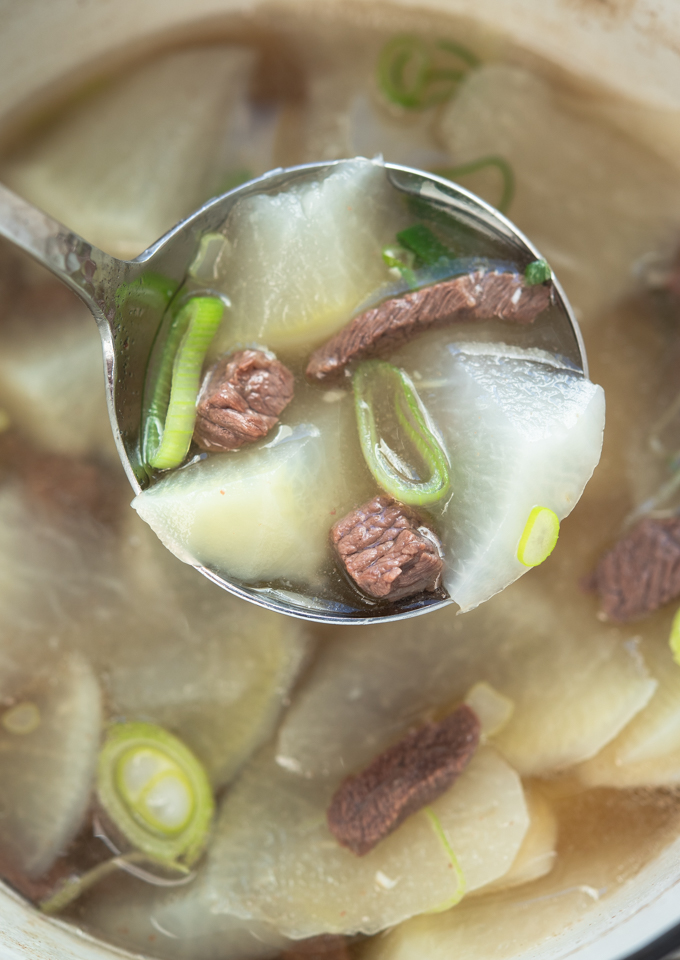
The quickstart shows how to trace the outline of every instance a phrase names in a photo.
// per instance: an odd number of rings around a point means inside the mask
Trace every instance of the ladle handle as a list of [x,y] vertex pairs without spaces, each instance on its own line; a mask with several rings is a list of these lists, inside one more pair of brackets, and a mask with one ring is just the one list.
[[111,295],[123,280],[126,272],[127,264],[112,257],[86,241],[68,228],[22,198],[0,183],[0,235],[28,253],[65,283],[84,301],[99,322],[103,321],[109,324],[112,318],[109,304]]

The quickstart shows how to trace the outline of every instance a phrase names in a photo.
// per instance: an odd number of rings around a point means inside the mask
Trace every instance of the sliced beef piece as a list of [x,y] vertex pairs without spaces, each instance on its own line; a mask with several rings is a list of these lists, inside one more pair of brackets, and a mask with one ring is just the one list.
[[364,505],[352,511],[331,528],[331,542],[348,574],[362,591],[373,597],[394,600],[425,591],[435,591],[439,586],[443,563],[443,553],[439,539],[415,511],[385,495],[379,495]]
[[346,938],[340,935],[325,934],[296,942],[280,956],[280,960],[350,960],[350,954]]
[[616,543],[614,547],[602,556],[593,574],[583,582],[583,587],[599,592],[602,612],[611,620],[623,622],[644,617],[680,595],[680,516],[664,519],[645,519],[638,522],[631,532]]
[[331,382],[339,377],[350,362],[389,354],[420,333],[455,322],[485,321],[494,317],[522,324],[530,323],[550,304],[551,284],[527,285],[520,273],[478,270],[386,301],[354,318],[347,326],[313,353],[306,372],[309,379],[315,382]]
[[264,437],[276,423],[280,414],[293,397],[294,387],[293,374],[281,363],[261,350],[243,350],[221,359],[205,378],[198,402],[194,439],[201,449],[213,452],[233,450]]
[[470,707],[464,704],[440,722],[431,722],[411,733],[374,759],[361,773],[347,778],[336,792],[327,811],[328,826],[338,842],[359,856],[366,854],[395,829],[409,816],[435,800],[449,788],[463,771],[474,754],[480,738],[480,722]]

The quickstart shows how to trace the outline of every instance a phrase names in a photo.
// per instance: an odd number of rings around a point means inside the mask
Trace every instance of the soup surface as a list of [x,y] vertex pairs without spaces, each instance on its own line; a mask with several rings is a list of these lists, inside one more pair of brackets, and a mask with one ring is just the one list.
[[[5,148],[0,175],[10,186],[114,255],[132,258],[206,198],[278,165],[364,156],[438,171],[503,208],[548,259],[579,315],[594,381],[605,388],[608,411],[602,460],[550,558],[502,592],[458,616],[454,606],[411,621],[368,628],[313,628],[231,598],[169,554],[129,505],[130,492],[113,448],[104,402],[99,337],[85,309],[44,272],[5,246],[0,252],[0,542],[4,557],[0,583],[0,875],[36,905],[120,947],[158,958],[204,960],[311,957],[410,960],[421,957],[514,958],[598,910],[679,832],[680,672],[668,644],[680,584],[674,580],[678,415],[676,392],[678,287],[673,258],[680,213],[680,175],[630,130],[624,134],[595,92],[469,22],[342,5],[303,11],[282,7],[227,21],[203,43],[168,45],[72,94]],[[486,342],[464,354],[480,367],[492,348],[513,363],[525,362],[517,329],[493,320],[489,334],[457,332],[451,343]],[[426,406],[436,404],[436,382],[419,386],[414,372],[443,342],[439,331],[403,347],[389,361],[408,371]],[[317,401],[324,416],[341,420],[345,396]]]

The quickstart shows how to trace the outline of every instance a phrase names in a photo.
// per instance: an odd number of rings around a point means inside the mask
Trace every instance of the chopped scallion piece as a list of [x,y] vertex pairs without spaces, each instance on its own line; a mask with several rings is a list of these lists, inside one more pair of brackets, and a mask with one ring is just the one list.
[[118,310],[134,308],[152,309],[162,315],[179,284],[159,274],[149,270],[131,283],[122,284],[116,291],[116,306]]
[[678,609],[673,618],[669,640],[670,648],[675,662],[680,666],[680,609]]
[[171,389],[173,368],[180,344],[188,326],[189,316],[187,311],[180,311],[171,320],[153,385],[151,397],[144,420],[142,445],[144,462],[150,464],[158,452],[163,434],[163,428],[168,409]]
[[417,284],[417,280],[416,275],[413,269],[415,258],[412,252],[400,246],[387,246],[383,248],[382,255],[384,261],[388,267],[397,270],[409,287],[414,288]]
[[436,836],[443,848],[445,854],[448,858],[458,880],[458,888],[455,894],[439,906],[427,911],[426,914],[435,914],[449,910],[460,902],[466,893],[466,883],[464,875],[456,856],[439,819],[431,807],[427,807],[422,811],[428,818]]
[[[368,467],[378,484],[395,499],[410,505],[424,505],[438,501],[446,494],[450,485],[449,462],[413,384],[405,373],[387,362],[374,360],[361,363],[354,374],[353,383],[356,415],[361,446]],[[413,446],[426,468],[427,478],[422,481],[417,470],[390,447],[376,425],[376,412],[383,407],[391,420],[393,415],[397,423],[385,424],[386,428],[397,426]]]
[[478,66],[480,61],[469,49],[453,41],[439,40],[432,44],[412,35],[401,35],[393,38],[382,49],[378,62],[378,83],[386,99],[392,103],[406,109],[421,110],[433,105],[444,102],[452,97],[458,84],[470,68]]
[[397,233],[397,239],[402,246],[416,255],[418,259],[428,266],[435,265],[442,260],[451,259],[452,255],[448,248],[443,244],[427,226],[417,223]]
[[525,270],[525,280],[528,285],[536,285],[544,283],[552,278],[551,268],[545,260],[540,259],[530,263]]
[[81,876],[75,876],[69,877],[58,886],[54,893],[40,903],[40,908],[43,913],[50,915],[58,914],[90,888],[111,874],[129,864],[133,864],[147,860],[146,856],[136,851],[130,854],[116,856],[101,863],[91,869]]
[[200,857],[205,845],[214,810],[214,800],[207,776],[199,760],[180,740],[160,727],[146,723],[118,723],[111,727],[100,755],[97,782],[97,792],[100,803],[117,828],[134,848],[151,860],[174,867],[190,867]]
[[[158,449],[147,460],[154,469],[169,469],[180,465],[188,451],[193,433],[201,370],[207,350],[221,321],[225,304],[217,297],[194,297],[182,308],[176,319],[177,329],[176,336],[181,338],[172,363],[172,376],[167,412]],[[167,390],[167,377],[175,341],[175,336],[167,342],[158,380],[158,401],[162,403],[163,395]]]
[[215,283],[220,277],[230,250],[230,244],[226,237],[220,233],[212,232],[204,234],[201,238],[197,253],[188,269],[189,276],[198,282],[209,283]]
[[242,168],[226,173],[220,181],[215,195],[218,196],[227,193],[254,178],[253,172],[246,168]]
[[532,509],[519,542],[517,556],[520,562],[525,566],[532,567],[541,564],[550,554],[556,545],[559,534],[559,520],[555,512],[545,507],[537,506]]
[[432,173],[457,183],[459,178],[471,175],[487,167],[495,167],[501,175],[503,184],[501,196],[496,206],[499,211],[506,213],[513,199],[515,191],[515,176],[512,167],[503,157],[496,155],[489,155],[467,163],[445,168],[434,169]]

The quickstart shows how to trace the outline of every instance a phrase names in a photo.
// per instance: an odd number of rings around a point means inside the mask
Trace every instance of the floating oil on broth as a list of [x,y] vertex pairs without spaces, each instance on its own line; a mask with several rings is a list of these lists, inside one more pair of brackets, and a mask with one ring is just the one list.
[[[1,175],[11,186],[113,253],[132,257],[210,195],[277,165],[381,153],[389,161],[445,171],[507,212],[549,259],[580,315],[593,379],[606,389],[608,412],[603,458],[550,559],[508,590],[461,617],[448,610],[393,628],[316,631],[234,601],[170,556],[128,508],[129,488],[111,453],[94,327],[82,308],[22,257],[2,248],[0,385],[2,478],[0,501],[2,660],[0,760],[24,772],[1,790],[0,873],[37,905],[130,847],[97,800],[82,814],[94,786],[90,753],[71,749],[78,737],[117,721],[157,725],[176,735],[200,762],[214,791],[218,810],[204,859],[185,871],[131,858],[68,905],[65,917],[118,946],[157,957],[227,960],[302,955],[285,935],[333,933],[316,947],[332,959],[399,960],[501,948],[508,960],[605,907],[678,834],[676,721],[667,637],[674,604],[634,624],[598,621],[596,599],[579,587],[633,510],[651,500],[655,515],[674,510],[673,494],[658,498],[671,473],[678,305],[663,290],[651,296],[632,267],[645,256],[669,265],[680,216],[680,176],[657,155],[598,116],[596,98],[469,21],[345,4],[302,14],[284,6],[226,22],[202,44],[153,53],[57,116],[50,130],[37,129],[5,152]],[[485,745],[529,823],[523,838],[497,832],[480,851],[489,882],[447,912],[411,918],[396,868],[410,864],[411,883],[442,868],[435,834],[421,810],[373,849],[372,916],[347,929],[335,918],[331,866],[349,897],[365,867],[325,829],[324,806],[346,773],[356,773],[413,729],[445,717],[465,698],[479,704],[479,684],[504,718]],[[407,36],[407,55],[434,57],[436,66],[451,67],[441,37],[463,45],[473,58],[454,61],[459,77],[431,89],[396,80],[396,96],[412,105],[387,101],[376,78],[385,46]],[[455,855],[455,796],[485,786],[473,769],[432,804]],[[118,147],[129,165],[115,164],[113,145],[94,151],[98,123],[122,89]],[[517,329],[491,323],[488,330],[462,325],[455,340],[523,346]],[[294,864],[312,864],[319,882],[308,910]],[[28,794],[44,794],[47,769],[59,816],[46,818]],[[254,889],[237,890],[229,869],[242,856],[252,871]],[[291,423],[300,422],[316,388],[302,387],[289,408]],[[317,403],[327,416],[341,421],[349,390]],[[166,122],[179,97],[192,122],[179,129]],[[154,94],[139,114],[131,110],[138,82]],[[394,930],[386,937],[356,938],[356,930],[379,929],[381,916]],[[433,851],[432,867],[411,854],[409,844]],[[499,866],[501,848],[516,852],[510,871]],[[240,823],[245,823],[255,849],[239,847]],[[426,334],[416,347],[424,356],[439,334]],[[292,370],[302,372],[302,357],[289,357]],[[414,358],[410,377],[425,376]]]

